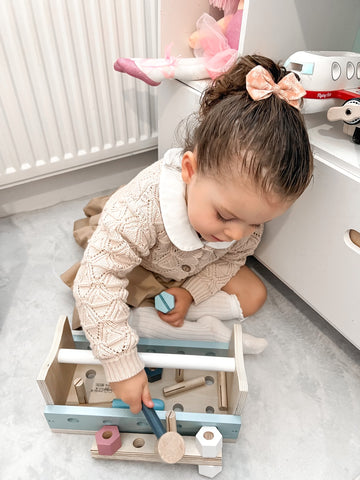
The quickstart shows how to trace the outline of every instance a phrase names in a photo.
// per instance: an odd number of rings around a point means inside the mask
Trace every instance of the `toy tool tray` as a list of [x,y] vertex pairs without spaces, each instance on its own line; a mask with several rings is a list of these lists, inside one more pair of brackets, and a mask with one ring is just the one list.
[[[138,347],[139,352],[174,354],[170,356],[188,355],[188,358],[218,357],[219,364],[230,357],[234,358],[234,371],[220,372],[222,371],[172,368],[152,368],[148,364],[149,382],[152,398],[158,399],[157,414],[165,425],[166,411],[174,410],[176,414],[178,432],[184,435],[194,435],[204,425],[216,426],[226,440],[233,441],[238,437],[241,423],[240,413],[244,405],[247,393],[247,382],[243,359],[241,326],[236,324],[230,345],[222,343],[208,342],[189,342],[170,340],[148,339],[140,339]],[[70,352],[89,350],[89,345],[82,332],[71,331],[67,317],[62,315],[58,322],[52,347],[38,377],[38,383],[46,402],[45,416],[51,429],[55,431],[92,434],[105,425],[117,425],[120,431],[132,433],[151,433],[151,429],[142,413],[133,415],[128,408],[118,408],[110,387],[106,380],[102,366],[95,361],[88,364],[62,363],[59,351],[66,349]]]

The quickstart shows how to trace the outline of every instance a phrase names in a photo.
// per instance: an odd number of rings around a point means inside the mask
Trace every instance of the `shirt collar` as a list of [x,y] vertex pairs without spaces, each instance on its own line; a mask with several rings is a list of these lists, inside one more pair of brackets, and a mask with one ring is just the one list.
[[207,242],[202,240],[198,235],[189,222],[185,197],[186,189],[186,184],[183,182],[181,174],[182,149],[178,148],[168,150],[165,154],[160,176],[159,192],[160,206],[165,229],[172,243],[178,248],[183,251],[190,251],[202,248],[205,246],[216,249],[225,249],[230,247],[236,241],[228,242]]

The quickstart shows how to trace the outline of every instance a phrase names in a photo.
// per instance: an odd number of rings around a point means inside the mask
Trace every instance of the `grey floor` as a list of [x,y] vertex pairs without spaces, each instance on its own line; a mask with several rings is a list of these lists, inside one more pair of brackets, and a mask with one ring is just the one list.
[[[268,285],[268,300],[260,312],[243,323],[243,331],[268,338],[269,346],[260,356],[246,356],[245,361],[249,385],[249,394],[242,419],[243,424],[237,444],[225,444],[223,451],[223,470],[217,479],[266,480],[354,480],[360,472],[360,353],[256,261],[252,264]],[[174,475],[187,479],[199,479],[196,466],[152,464],[93,460],[89,452],[93,437],[86,435],[55,434],[50,431],[43,416],[44,400],[36,383],[37,375],[51,344],[58,315],[65,314],[71,316],[73,305],[71,293],[58,276],[81,257],[82,250],[75,243],[71,236],[73,220],[82,217],[82,208],[88,199],[79,199],[42,210],[0,219],[0,290],[1,296],[0,377],[1,385],[0,408],[2,420],[0,454],[0,478],[4,480],[27,479],[135,479],[140,478],[164,480]]]

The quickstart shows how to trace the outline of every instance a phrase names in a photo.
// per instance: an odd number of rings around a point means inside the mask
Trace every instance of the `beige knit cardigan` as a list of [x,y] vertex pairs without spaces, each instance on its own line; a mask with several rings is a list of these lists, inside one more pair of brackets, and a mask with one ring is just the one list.
[[251,236],[235,243],[228,249],[215,249],[205,245],[198,249],[190,251],[182,251],[171,242],[166,232],[162,218],[159,196],[159,181],[161,169],[164,168],[164,160],[159,160],[141,172],[129,183],[113,194],[105,206],[97,228],[90,240],[83,257],[80,268],[75,279],[73,290],[82,326],[90,343],[94,356],[100,360],[104,368],[107,380],[111,382],[120,381],[136,375],[144,366],[137,353],[138,334],[128,325],[129,307],[126,303],[127,297],[127,275],[135,266],[140,265],[166,279],[183,280],[183,285],[191,294],[196,304],[215,294],[235,275],[241,266],[245,264],[247,256],[252,255],[260,240],[263,228],[259,227]]

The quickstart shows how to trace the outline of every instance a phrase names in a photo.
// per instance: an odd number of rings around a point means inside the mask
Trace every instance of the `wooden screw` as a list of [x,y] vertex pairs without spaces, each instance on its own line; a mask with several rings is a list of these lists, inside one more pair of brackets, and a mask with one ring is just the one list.
[[198,377],[182,382],[176,384],[168,387],[164,387],[163,390],[163,394],[166,398],[167,397],[177,394],[205,385],[206,382],[205,377],[201,376],[203,377]]

